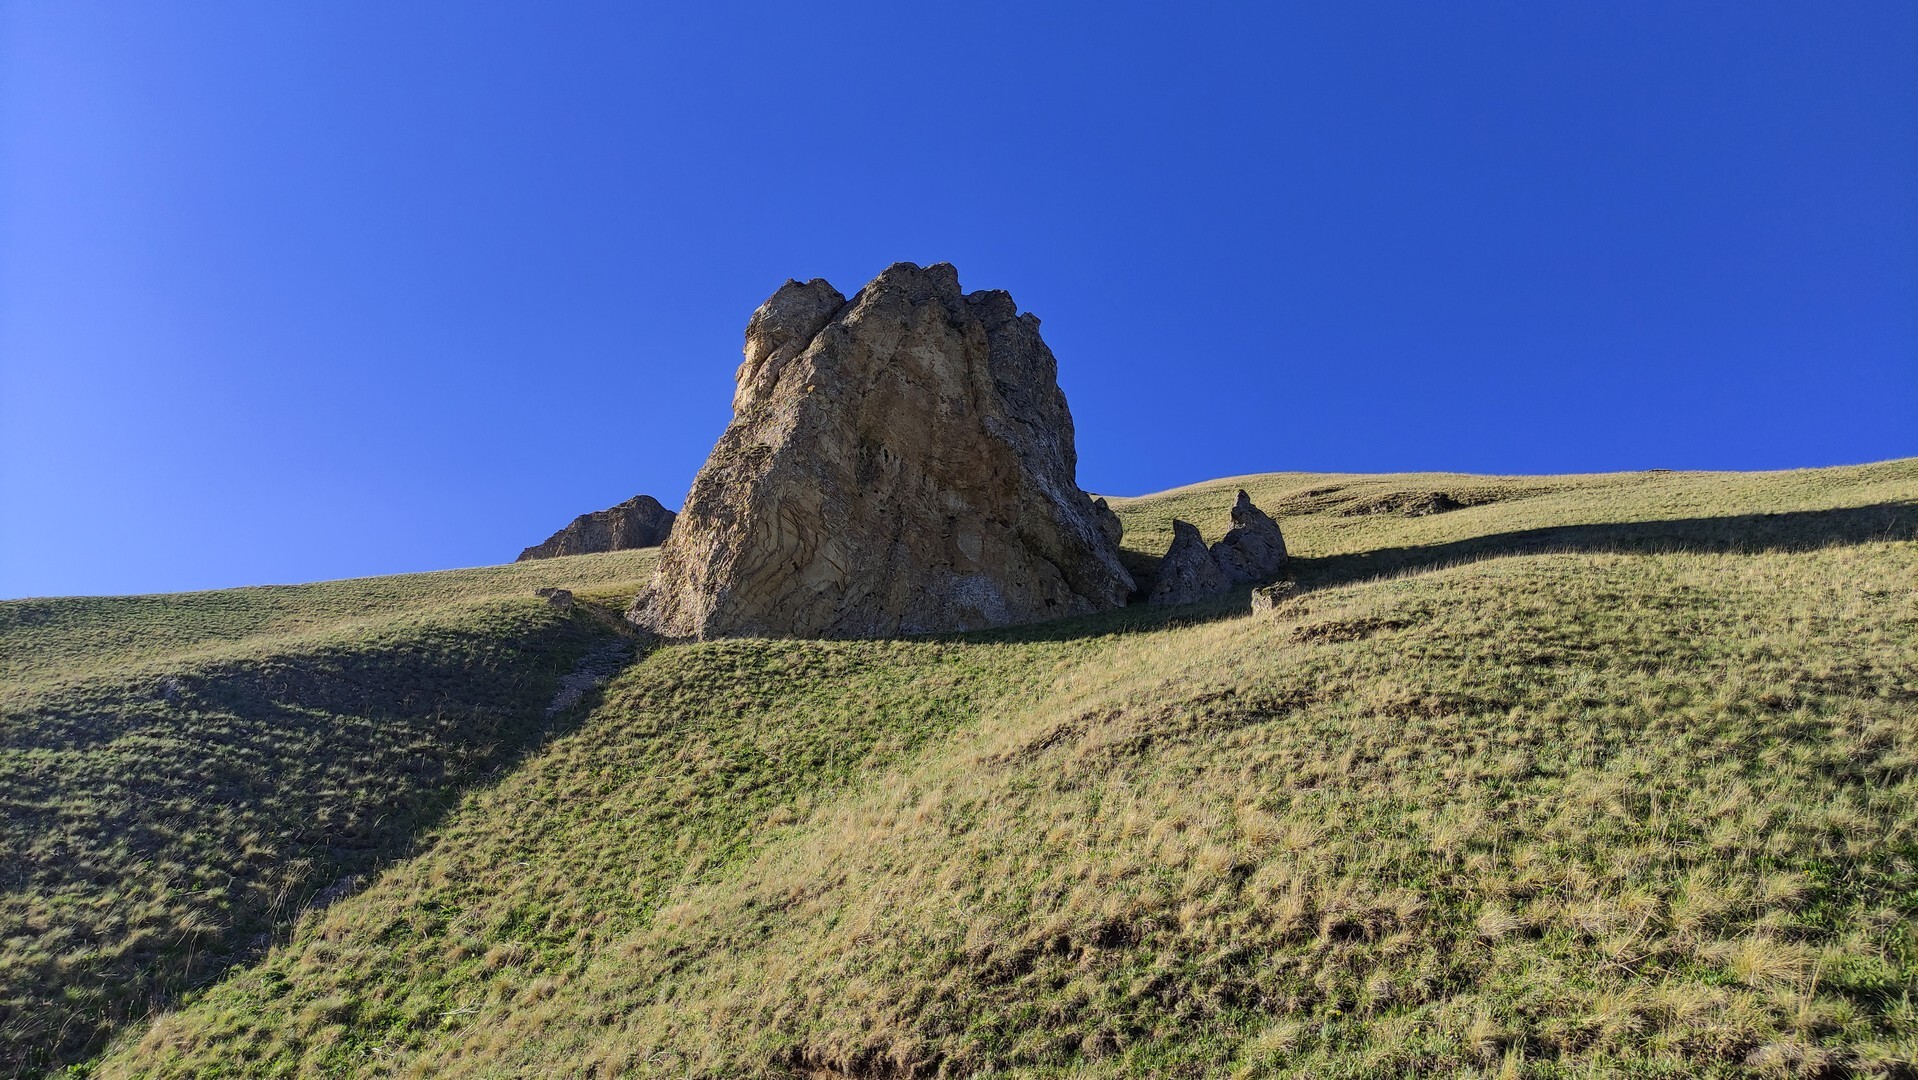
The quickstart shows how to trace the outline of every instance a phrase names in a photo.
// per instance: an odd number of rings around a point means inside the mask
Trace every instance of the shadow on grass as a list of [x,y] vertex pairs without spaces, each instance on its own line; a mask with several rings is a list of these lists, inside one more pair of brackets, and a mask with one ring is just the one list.
[[[1895,501],[1850,508],[1632,522],[1557,526],[1493,534],[1440,544],[1400,547],[1325,557],[1294,557],[1291,574],[1302,590],[1315,590],[1506,556],[1551,553],[1752,553],[1814,550],[1822,547],[1918,539],[1918,502]],[[1010,643],[1060,641],[1122,633],[1154,631],[1242,615],[1248,611],[1251,587],[1242,587],[1215,599],[1178,607],[1157,607],[1135,604],[1121,610],[1037,624],[955,635],[953,640]]]
[[405,858],[472,786],[501,775],[547,740],[573,727],[599,699],[597,689],[559,716],[544,715],[556,681],[613,632],[596,612],[579,610],[570,618],[504,637],[484,627],[422,630],[414,636],[207,663],[162,676],[102,677],[0,711],[0,1076],[33,1076],[88,1059],[117,1031],[261,954],[305,912],[350,896],[393,860]]
[[1393,548],[1324,558],[1295,560],[1294,573],[1302,588],[1320,588],[1502,556],[1560,552],[1587,553],[1752,553],[1811,550],[1831,546],[1918,538],[1918,503],[1898,501],[1841,509],[1548,527],[1497,534],[1434,545]]

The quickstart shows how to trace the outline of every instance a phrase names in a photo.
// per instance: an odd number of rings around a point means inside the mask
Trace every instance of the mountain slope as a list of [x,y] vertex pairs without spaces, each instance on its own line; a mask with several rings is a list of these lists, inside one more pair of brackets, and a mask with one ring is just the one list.
[[1305,592],[1272,617],[1245,616],[1245,595],[1176,612],[1142,610],[936,642],[715,642],[664,648],[626,670],[584,718],[453,809],[362,891],[300,919],[289,938],[114,1046],[100,1075],[336,1074],[1025,1075],[1490,1073],[1682,1075],[1907,1070],[1918,1053],[1914,861],[1918,859],[1918,461],[1788,473],[1537,478],[1264,476],[1117,502],[1132,548],[1162,546],[1175,512],[1217,536],[1238,484],[1281,513]]

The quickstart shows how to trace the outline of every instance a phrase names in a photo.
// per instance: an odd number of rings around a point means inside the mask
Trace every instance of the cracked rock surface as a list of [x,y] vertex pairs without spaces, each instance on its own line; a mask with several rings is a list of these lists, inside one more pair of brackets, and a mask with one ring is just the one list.
[[1001,291],[962,292],[953,266],[898,263],[848,300],[824,280],[789,281],[754,313],[747,327],[744,362],[738,370],[733,419],[704,465],[664,548],[654,578],[627,612],[632,622],[669,637],[781,636],[876,637],[964,630],[1038,621],[1122,606],[1133,584],[1102,514],[1077,485],[1073,427],[1052,354],[1039,335],[1039,321]]

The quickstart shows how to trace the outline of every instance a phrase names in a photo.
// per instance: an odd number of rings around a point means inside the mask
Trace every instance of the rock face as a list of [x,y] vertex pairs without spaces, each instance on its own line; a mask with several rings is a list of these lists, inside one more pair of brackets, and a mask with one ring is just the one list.
[[1147,602],[1158,605],[1178,605],[1191,603],[1229,591],[1233,584],[1205,544],[1198,528],[1190,523],[1174,519],[1173,524],[1174,537],[1158,569],[1157,576]]
[[1097,498],[1092,501],[1096,519],[1110,543],[1116,547],[1120,544],[1123,534],[1122,522],[1104,498]]
[[651,582],[627,612],[633,623],[668,637],[777,636],[870,637],[962,630],[1029,622],[1122,606],[1133,584],[1093,503],[1077,486],[1073,424],[1037,320],[1001,291],[962,292],[953,266],[890,266],[849,301],[823,280],[786,283],[750,317],[733,405],[735,416],[697,477]]
[[1241,489],[1231,513],[1232,527],[1222,539],[1212,547],[1212,554],[1225,574],[1237,583],[1270,581],[1284,570],[1287,559],[1286,546],[1279,526],[1251,501],[1247,492]]
[[1174,539],[1160,563],[1147,601],[1154,604],[1175,605],[1190,603],[1230,591],[1236,584],[1269,582],[1284,572],[1287,560],[1286,546],[1278,524],[1251,502],[1248,494],[1241,489],[1231,515],[1232,529],[1208,550],[1197,527],[1179,519],[1173,522]]
[[642,495],[608,509],[582,515],[543,543],[523,550],[516,561],[657,546],[665,542],[673,526],[676,515],[650,496]]

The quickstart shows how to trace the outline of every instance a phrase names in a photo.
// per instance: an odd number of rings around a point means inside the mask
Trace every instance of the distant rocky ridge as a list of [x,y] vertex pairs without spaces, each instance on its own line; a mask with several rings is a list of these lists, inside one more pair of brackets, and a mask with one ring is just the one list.
[[570,555],[589,554],[657,546],[665,542],[672,530],[676,515],[649,495],[641,495],[611,508],[582,515],[541,544],[523,549],[516,562]]
[[669,637],[775,636],[874,637],[978,629],[1094,612],[1123,605],[1134,583],[1118,559],[1117,518],[1077,487],[1073,423],[1037,320],[1001,291],[962,292],[953,266],[898,263],[848,299],[823,280],[789,281],[754,313],[746,329],[745,359],[737,373],[733,419],[698,475],[652,580],[627,612],[633,623]]

